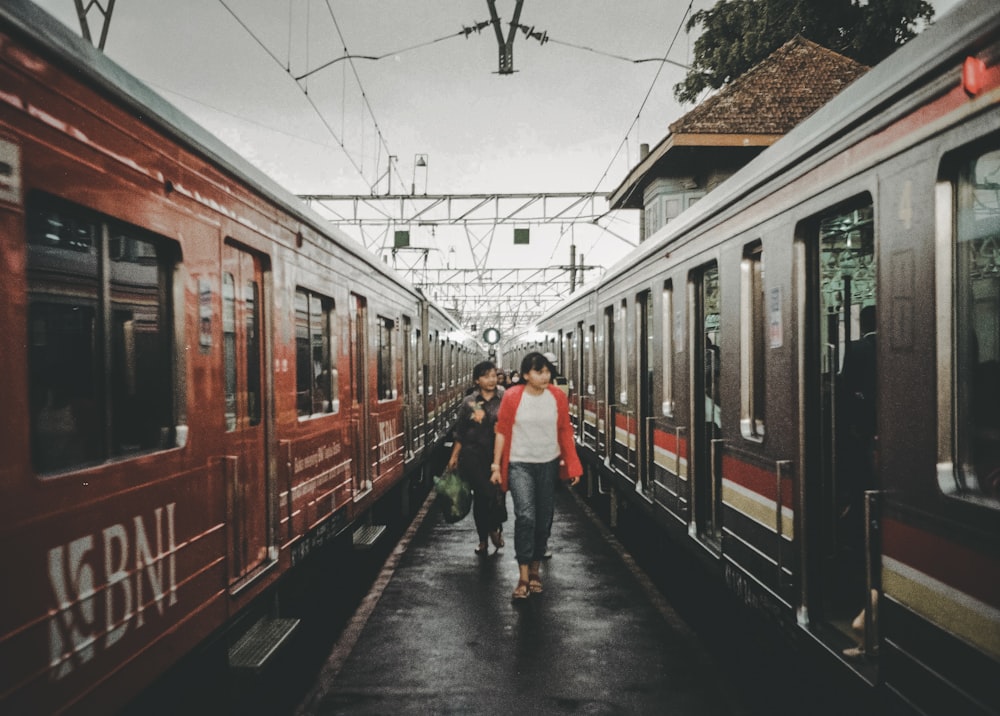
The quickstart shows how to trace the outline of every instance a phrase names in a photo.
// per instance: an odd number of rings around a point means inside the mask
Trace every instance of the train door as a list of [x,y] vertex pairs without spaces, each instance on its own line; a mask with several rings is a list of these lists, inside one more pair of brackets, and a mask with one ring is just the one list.
[[866,535],[864,513],[864,492],[875,488],[876,366],[875,339],[876,267],[872,201],[867,197],[817,217],[805,225],[809,294],[806,305],[806,340],[803,347],[806,373],[806,416],[805,495],[810,588],[806,600],[812,622],[828,624],[847,636],[853,636],[852,622],[865,604]]
[[350,314],[350,336],[352,348],[353,402],[351,414],[355,448],[353,476],[354,480],[353,489],[355,496],[370,489],[372,485],[372,478],[370,469],[369,450],[371,443],[367,416],[369,395],[368,372],[368,335],[367,302],[365,298],[352,292]]
[[636,485],[637,491],[646,492],[650,490],[653,465],[653,423],[655,419],[652,407],[653,401],[653,382],[650,370],[650,361],[651,341],[655,335],[655,330],[651,323],[653,319],[652,292],[646,291],[637,296],[636,305],[636,349],[635,356],[636,404],[636,428],[637,432],[636,455],[637,466]]
[[715,549],[721,548],[722,514],[721,477],[718,467],[721,460],[722,438],[721,394],[720,385],[721,361],[720,336],[721,332],[719,274],[718,264],[713,261],[692,274],[692,304],[693,310],[691,363],[693,394],[691,403],[693,415],[693,474],[691,503],[694,507],[694,518],[690,526],[693,533]]
[[265,399],[267,390],[265,345],[263,341],[265,268],[260,257],[227,242],[223,249],[222,295],[223,344],[226,436],[224,449],[227,484],[228,511],[231,517],[230,576],[235,581],[245,577],[266,562],[272,537],[270,527],[274,507],[268,465]]

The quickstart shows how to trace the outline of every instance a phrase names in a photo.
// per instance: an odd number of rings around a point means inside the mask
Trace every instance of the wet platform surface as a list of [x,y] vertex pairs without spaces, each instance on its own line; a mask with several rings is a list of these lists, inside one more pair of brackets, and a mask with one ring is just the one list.
[[542,564],[543,593],[513,604],[510,597],[518,576],[513,546],[513,510],[505,526],[507,547],[486,557],[474,555],[477,539],[471,515],[455,525],[446,524],[428,501],[330,656],[312,693],[303,702],[296,713],[323,716],[338,714],[619,714],[728,715],[748,713],[729,697],[730,691],[696,636],[636,570],[613,538],[566,488],[556,494],[556,514],[551,543],[554,556]]

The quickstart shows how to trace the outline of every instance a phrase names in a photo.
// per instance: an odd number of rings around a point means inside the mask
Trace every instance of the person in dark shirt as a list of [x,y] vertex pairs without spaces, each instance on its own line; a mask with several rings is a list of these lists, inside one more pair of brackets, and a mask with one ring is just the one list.
[[[839,513],[839,540],[845,551],[846,589],[850,594],[864,595],[864,559],[865,539],[864,492],[875,487],[874,460],[877,432],[876,400],[877,396],[876,321],[875,305],[862,307],[859,316],[861,337],[848,344],[837,386],[838,416],[837,440],[839,452],[837,482],[837,497]],[[852,627],[863,636],[866,610],[862,609],[852,622]],[[844,656],[852,659],[864,657],[864,645],[843,649]],[[874,610],[876,594],[872,594],[872,607]]]
[[473,493],[473,515],[479,539],[476,554],[485,555],[488,550],[487,538],[491,540],[497,549],[503,547],[502,522],[506,517],[503,501],[505,497],[498,487],[490,482],[495,435],[494,430],[503,390],[497,386],[497,368],[491,361],[484,361],[473,367],[474,390],[464,398],[458,414],[453,449],[447,466],[448,470],[458,470],[459,475],[471,486]]

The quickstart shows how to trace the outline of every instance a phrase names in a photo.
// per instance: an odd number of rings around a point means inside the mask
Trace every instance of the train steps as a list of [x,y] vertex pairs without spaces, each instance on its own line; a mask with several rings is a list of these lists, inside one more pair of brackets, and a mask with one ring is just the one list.
[[228,654],[229,667],[233,671],[256,674],[262,669],[299,626],[300,619],[265,617],[256,622],[245,634],[230,647]]

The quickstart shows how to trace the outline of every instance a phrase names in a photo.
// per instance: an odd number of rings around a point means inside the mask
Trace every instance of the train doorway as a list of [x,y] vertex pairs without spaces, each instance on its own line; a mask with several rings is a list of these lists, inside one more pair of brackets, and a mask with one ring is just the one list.
[[692,323],[693,350],[691,367],[694,390],[692,403],[694,431],[693,455],[694,459],[691,502],[694,507],[693,527],[698,537],[716,551],[721,550],[722,513],[721,474],[719,470],[722,446],[722,414],[720,381],[721,367],[721,336],[719,271],[718,264],[713,261],[692,275],[694,319]]
[[265,269],[261,257],[227,242],[223,249],[222,302],[226,443],[224,447],[228,510],[231,520],[229,548],[230,576],[234,582],[244,579],[266,563],[272,538],[270,526],[274,510],[271,481],[268,472],[266,410],[265,349],[263,342]]
[[874,237],[873,204],[868,196],[819,216],[807,228],[810,299],[806,326],[806,411],[807,453],[805,457],[805,487],[809,588],[807,599],[812,624],[822,624],[860,642],[864,621],[863,609],[872,602],[866,598],[866,559],[875,547],[866,539],[865,490],[875,490],[876,406],[876,257]]

